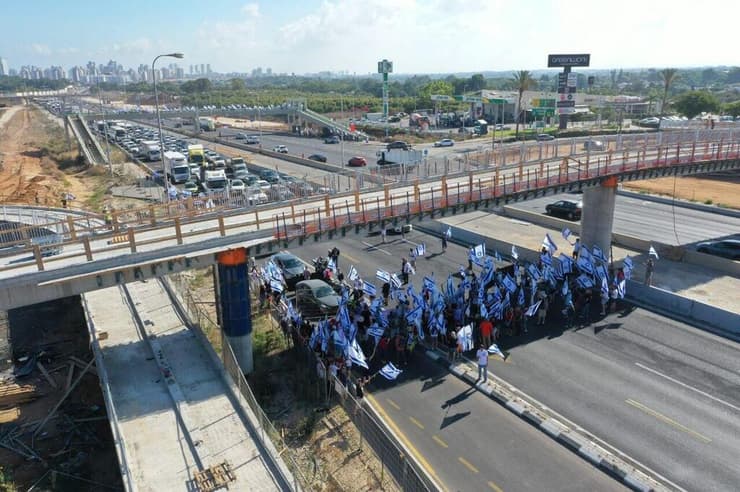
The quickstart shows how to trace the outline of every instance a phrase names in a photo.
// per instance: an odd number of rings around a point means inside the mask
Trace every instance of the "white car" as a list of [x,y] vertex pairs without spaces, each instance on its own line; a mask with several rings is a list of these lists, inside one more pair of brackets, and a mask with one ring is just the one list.
[[447,147],[454,146],[454,141],[451,139],[443,139],[434,143],[434,147]]
[[244,182],[240,179],[232,179],[230,182],[230,190],[233,192],[237,192],[242,193],[246,190],[246,186]]
[[252,205],[267,203],[269,199],[268,197],[261,189],[252,187],[247,190],[247,199],[249,204]]
[[260,189],[261,190],[265,191],[270,190],[272,186],[268,181],[260,179],[260,180],[255,181],[254,186],[255,187]]
[[280,153],[288,153],[288,150],[286,146],[284,145],[278,145],[273,148],[274,153],[275,152]]

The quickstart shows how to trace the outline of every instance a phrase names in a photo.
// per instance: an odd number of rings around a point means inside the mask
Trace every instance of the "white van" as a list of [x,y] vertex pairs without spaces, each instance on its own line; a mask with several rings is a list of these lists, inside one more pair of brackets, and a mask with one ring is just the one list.
[[190,178],[190,167],[185,156],[181,152],[168,151],[164,153],[165,161],[168,167],[172,183],[178,184],[183,183]]

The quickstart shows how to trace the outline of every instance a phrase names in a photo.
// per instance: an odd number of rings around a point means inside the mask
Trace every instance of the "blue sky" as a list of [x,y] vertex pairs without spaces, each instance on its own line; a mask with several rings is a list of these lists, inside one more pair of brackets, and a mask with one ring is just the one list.
[[250,1],[224,0],[126,0],[122,1],[28,0],[3,4],[0,54],[14,69],[23,64],[72,66],[92,60],[101,63],[113,59],[127,67],[149,62],[159,53],[182,51],[186,56],[181,65],[209,63],[216,72],[247,72],[256,67],[272,67],[274,72],[302,73],[328,70],[362,74],[375,71],[377,61],[384,58],[392,59],[396,73],[460,72],[545,68],[547,53],[592,53],[592,68],[740,65],[740,40],[736,28],[740,13],[739,1],[633,0],[610,1],[500,0],[290,0]]

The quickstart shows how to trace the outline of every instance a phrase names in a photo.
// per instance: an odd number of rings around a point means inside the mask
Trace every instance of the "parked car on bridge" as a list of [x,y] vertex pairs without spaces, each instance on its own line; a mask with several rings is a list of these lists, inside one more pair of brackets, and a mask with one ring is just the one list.
[[447,147],[454,146],[454,141],[451,139],[444,139],[437,141],[434,143],[434,147]]
[[348,166],[353,167],[362,167],[367,166],[367,160],[363,157],[359,156],[355,156],[351,158],[350,158],[348,162]]
[[536,140],[539,141],[551,141],[555,139],[556,138],[552,135],[548,134],[539,134],[536,136]]
[[580,220],[582,215],[582,202],[576,202],[565,200],[561,200],[547,205],[545,209],[547,214],[549,215],[561,217],[570,220]]
[[273,151],[279,153],[283,153],[287,154],[288,152],[288,148],[284,145],[278,145],[273,148]]
[[733,260],[740,260],[740,239],[727,239],[723,240],[701,242],[697,244],[697,251],[701,253],[709,254]]
[[340,298],[335,292],[330,285],[322,280],[316,279],[298,281],[295,287],[297,308],[307,317],[319,317],[336,314],[339,304]]
[[401,141],[395,141],[388,144],[387,145],[387,150],[397,149],[404,150],[409,150],[410,146],[407,142]]
[[311,160],[324,163],[327,162],[327,158],[325,155],[321,154],[313,154],[308,156],[308,159]]
[[304,264],[294,255],[288,252],[284,251],[279,253],[274,254],[271,259],[281,272],[286,283],[287,289],[294,289],[297,283],[303,280]]

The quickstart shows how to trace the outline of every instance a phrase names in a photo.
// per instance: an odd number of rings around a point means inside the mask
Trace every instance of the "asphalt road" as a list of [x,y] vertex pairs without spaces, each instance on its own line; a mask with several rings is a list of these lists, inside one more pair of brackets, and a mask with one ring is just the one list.
[[[616,200],[613,231],[619,233],[668,244],[684,245],[707,240],[740,234],[740,218],[733,217],[696,210],[618,195]],[[563,194],[530,200],[516,204],[515,207],[534,212],[544,213],[547,204],[560,200],[582,201],[582,194]]]
[[[740,351],[737,344],[643,310],[635,309],[609,315],[586,326],[564,331],[559,321],[551,317],[549,326],[538,330],[533,325],[528,335],[502,339],[500,346],[511,354],[505,363],[493,358],[489,369],[573,422],[682,487],[691,490],[735,490],[740,477],[736,459],[740,454]],[[408,243],[397,236],[388,236],[388,244],[382,245],[379,237],[346,237],[339,241],[304,244],[296,253],[306,260],[321,255],[336,244],[341,251],[339,266],[346,271],[352,263],[364,279],[374,279],[375,270],[399,271],[401,260],[416,243],[426,242],[428,253],[426,260],[417,260],[417,274],[412,280],[419,289],[423,275],[435,274],[439,283],[466,262],[466,249],[452,244],[443,255],[438,239],[416,232],[407,235]],[[469,451],[463,458],[476,457],[475,451],[492,442],[475,419],[464,418],[453,427],[465,427]],[[431,419],[441,402],[421,399],[407,401],[416,392],[402,391],[389,396],[402,408],[418,409],[424,419]],[[434,439],[417,428],[411,436],[422,452],[434,450]],[[492,416],[501,409],[495,402],[483,402]],[[443,401],[462,392],[454,390],[438,397]],[[423,420],[438,429],[441,416],[436,415],[437,420]],[[457,465],[453,457],[446,466],[450,474]],[[541,446],[528,452],[552,454]],[[454,413],[470,411],[462,408]]]

